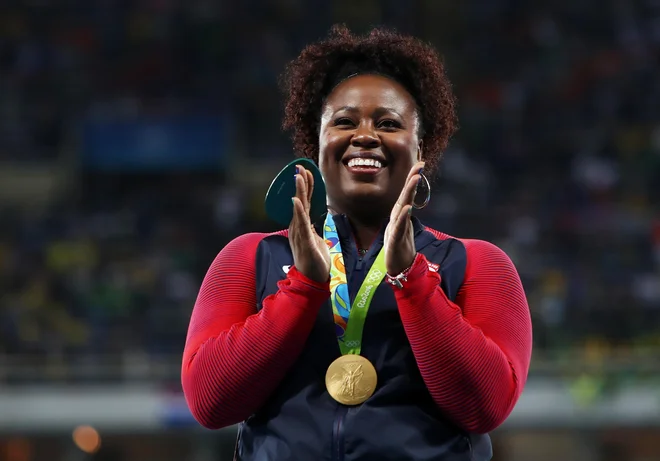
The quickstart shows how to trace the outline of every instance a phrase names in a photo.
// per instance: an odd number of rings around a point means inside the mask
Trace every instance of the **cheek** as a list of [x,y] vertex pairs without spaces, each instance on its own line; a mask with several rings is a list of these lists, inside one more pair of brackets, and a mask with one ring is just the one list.
[[333,157],[332,150],[332,141],[331,136],[329,136],[327,132],[321,132],[319,139],[319,156],[318,165],[322,175],[325,179],[327,181],[329,177],[333,176],[332,169],[332,164],[331,160]]
[[325,163],[329,164],[334,162],[337,157],[338,153],[342,153],[344,144],[346,144],[345,137],[339,133],[328,130],[321,133],[319,137],[319,163]]
[[328,151],[328,140],[327,135],[321,133],[319,137],[319,166],[323,165],[327,160],[328,156],[327,149]]
[[402,158],[410,157],[411,167],[414,162],[418,161],[417,160],[418,154],[418,142],[416,136],[398,136],[390,139],[388,144],[392,150],[397,152]]

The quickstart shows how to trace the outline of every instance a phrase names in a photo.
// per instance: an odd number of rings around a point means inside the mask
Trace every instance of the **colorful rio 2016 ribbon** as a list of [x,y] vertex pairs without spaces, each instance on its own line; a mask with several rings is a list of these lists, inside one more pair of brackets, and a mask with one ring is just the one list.
[[329,248],[331,259],[330,279],[331,302],[333,311],[336,333],[342,355],[353,354],[360,355],[363,328],[371,301],[376,290],[384,278],[386,273],[384,251],[381,250],[364,280],[355,298],[355,306],[351,306],[347,281],[346,269],[336,226],[332,215],[328,212],[323,229],[323,236]]

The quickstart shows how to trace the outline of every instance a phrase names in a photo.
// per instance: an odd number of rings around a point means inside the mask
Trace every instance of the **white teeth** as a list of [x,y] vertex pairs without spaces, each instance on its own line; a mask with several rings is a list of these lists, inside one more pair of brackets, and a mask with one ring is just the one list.
[[348,162],[348,166],[350,167],[365,166],[369,167],[382,168],[382,163],[378,160],[366,158],[353,158]]

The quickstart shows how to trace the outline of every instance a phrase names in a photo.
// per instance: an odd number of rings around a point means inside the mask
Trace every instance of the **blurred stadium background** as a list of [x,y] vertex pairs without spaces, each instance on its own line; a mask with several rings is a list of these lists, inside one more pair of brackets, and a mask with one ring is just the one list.
[[461,129],[447,153],[424,219],[429,225],[457,236],[488,239],[503,247],[517,264],[528,294],[535,327],[535,350],[528,388],[508,422],[493,434],[496,461],[659,461],[660,453],[660,0],[461,0],[330,0],[133,0],[3,0],[0,9],[0,461],[221,461],[232,459],[234,430],[212,432],[199,428],[190,417],[180,392],[179,369],[187,323],[201,279],[213,257],[231,238],[246,231],[273,230],[261,207],[271,177],[292,155],[288,138],[280,132],[281,99],[276,81],[284,66],[305,44],[324,35],[333,22],[344,22],[358,32],[384,23],[433,42],[445,56],[460,102]]

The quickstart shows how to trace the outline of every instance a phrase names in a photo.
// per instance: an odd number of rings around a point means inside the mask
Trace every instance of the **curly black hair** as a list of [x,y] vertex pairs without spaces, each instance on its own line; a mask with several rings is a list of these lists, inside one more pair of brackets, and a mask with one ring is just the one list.
[[335,86],[344,79],[356,73],[384,75],[398,82],[406,88],[417,103],[423,147],[422,155],[429,173],[435,172],[444,150],[447,146],[450,138],[458,128],[454,97],[451,84],[446,75],[444,65],[433,47],[414,37],[402,35],[390,29],[376,27],[364,36],[354,35],[345,25],[334,25],[327,38],[304,48],[298,57],[289,63],[281,81],[286,98],[282,128],[292,134],[293,145],[296,155],[318,161],[320,120],[325,99]]

